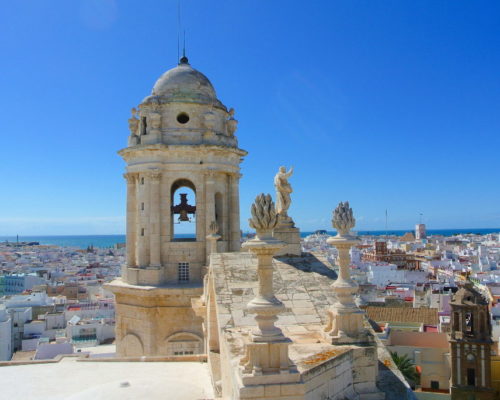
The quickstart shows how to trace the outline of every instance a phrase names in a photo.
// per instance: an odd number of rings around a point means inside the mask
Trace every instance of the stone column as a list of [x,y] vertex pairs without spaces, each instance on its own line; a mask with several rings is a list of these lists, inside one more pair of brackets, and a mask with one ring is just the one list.
[[122,271],[122,278],[125,282],[127,280],[126,271],[126,267],[136,267],[136,228],[137,206],[136,190],[137,178],[137,173],[128,173],[124,174],[124,177],[127,181],[127,206],[126,229],[126,243],[127,257],[126,266]]
[[230,176],[230,207],[228,216],[230,220],[230,238],[231,242],[230,242],[228,250],[238,252],[236,251],[240,251],[240,221],[239,198],[239,180],[241,176],[238,172]]
[[[212,221],[215,221],[215,189],[214,191],[215,177],[213,171],[207,171],[205,175],[205,232],[210,232],[210,228]],[[207,264],[208,262],[208,256],[211,251],[211,245],[209,241],[207,241],[206,244]],[[215,246],[217,245],[215,241]]]
[[159,267],[161,263],[160,234],[160,188],[161,172],[158,170],[154,170],[149,173],[150,187],[150,196],[149,227],[150,249],[150,267]]
[[216,221],[212,221],[209,228],[209,233],[206,237],[208,243],[210,247],[210,251],[208,252],[207,253],[207,267],[210,263],[210,255],[212,254],[216,254],[217,252],[217,242],[221,237],[221,236],[217,234],[219,229],[218,225]]
[[340,203],[334,212],[333,226],[338,232],[337,236],[328,239],[327,243],[336,247],[339,253],[339,275],[336,281],[331,286],[337,298],[337,303],[331,307],[328,312],[328,323],[325,329],[325,336],[327,340],[337,344],[363,342],[367,340],[366,332],[363,327],[363,319],[364,313],[355,303],[355,295],[358,290],[358,284],[351,279],[349,270],[350,260],[349,252],[351,247],[360,242],[357,237],[350,235],[350,231],[354,226],[355,220],[348,202]]
[[[281,329],[275,326],[279,314],[285,310],[283,303],[275,297],[273,287],[273,255],[285,244],[272,237],[272,230],[276,226],[278,218],[275,211],[275,207],[270,195],[261,194],[257,197],[255,202],[252,206],[252,217],[249,221],[252,228],[256,229],[257,233],[256,238],[243,243],[242,247],[255,254],[257,258],[258,292],[256,297],[248,303],[247,309],[250,313],[254,313],[257,326],[251,333],[251,342],[246,344],[245,355],[240,362],[242,369],[242,381],[244,385],[257,383],[254,377],[266,374],[279,374],[286,382],[295,381],[300,378],[288,356],[288,347],[291,341],[283,333]],[[295,374],[292,379],[283,377],[290,374]]]
[[[149,195],[149,180],[146,173],[141,173],[139,176],[139,202],[138,207],[140,210],[140,215],[138,219],[137,232],[138,243],[137,248],[137,259],[138,267],[145,268],[149,263],[149,254],[147,253],[149,238],[149,212],[150,208]],[[144,211],[142,208],[142,202],[144,205]]]

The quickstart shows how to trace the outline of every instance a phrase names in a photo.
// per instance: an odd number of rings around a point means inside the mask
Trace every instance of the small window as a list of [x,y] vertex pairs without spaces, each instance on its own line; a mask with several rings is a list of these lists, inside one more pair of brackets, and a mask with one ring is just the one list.
[[141,236],[144,236],[145,232],[145,229],[143,228],[141,228]]
[[466,313],[465,316],[466,333],[473,333],[474,327],[473,313]]
[[430,384],[431,389],[435,390],[439,390],[439,381],[431,381]]
[[181,282],[188,282],[189,280],[189,263],[185,262],[180,262],[178,265],[178,281]]
[[188,114],[187,114],[183,112],[177,115],[177,121],[181,124],[186,124],[189,120],[190,119]]
[[144,177],[141,177],[141,185],[144,185]]
[[470,386],[475,386],[475,369],[471,368],[468,368],[467,371],[467,385]]
[[142,117],[141,120],[141,135],[146,135],[147,133],[147,121],[146,117]]
[[141,210],[144,211],[144,202],[142,202],[141,205]]

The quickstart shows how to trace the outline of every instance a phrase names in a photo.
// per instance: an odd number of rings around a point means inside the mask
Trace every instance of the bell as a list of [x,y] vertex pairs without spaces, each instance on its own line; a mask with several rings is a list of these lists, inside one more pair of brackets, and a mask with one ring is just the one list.
[[188,215],[187,210],[183,209],[179,211],[181,212],[180,213],[179,216],[178,221],[183,222],[189,222],[190,220],[189,216]]

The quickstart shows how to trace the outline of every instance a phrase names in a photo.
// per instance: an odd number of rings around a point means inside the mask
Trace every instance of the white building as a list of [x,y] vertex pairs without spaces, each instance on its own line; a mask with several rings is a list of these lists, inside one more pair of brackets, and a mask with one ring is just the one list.
[[9,361],[12,356],[12,342],[11,335],[12,325],[10,315],[7,311],[4,305],[0,305],[0,361]]
[[32,289],[36,285],[45,283],[45,280],[35,274],[14,274],[10,275],[5,275],[5,295],[13,294],[22,293],[23,291]]

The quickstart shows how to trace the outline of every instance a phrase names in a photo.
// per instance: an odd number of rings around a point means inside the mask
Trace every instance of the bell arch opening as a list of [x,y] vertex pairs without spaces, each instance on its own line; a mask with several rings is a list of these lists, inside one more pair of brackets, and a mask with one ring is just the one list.
[[223,240],[225,236],[224,233],[225,229],[224,224],[224,218],[223,211],[224,213],[223,204],[223,197],[221,193],[217,192],[214,197],[215,211],[215,219],[218,225],[219,229],[219,236],[220,234]]
[[170,195],[171,197],[171,223],[172,241],[196,241],[196,190],[195,186],[190,180],[184,179],[179,179],[172,184]]

